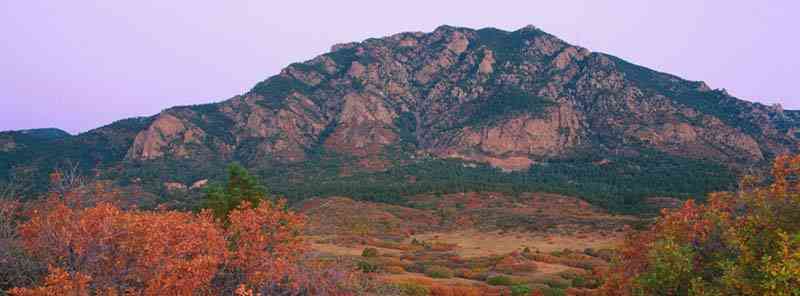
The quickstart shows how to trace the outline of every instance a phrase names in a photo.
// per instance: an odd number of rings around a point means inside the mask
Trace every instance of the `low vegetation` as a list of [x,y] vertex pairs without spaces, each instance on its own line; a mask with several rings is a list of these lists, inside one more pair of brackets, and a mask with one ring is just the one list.
[[[230,166],[224,183],[209,186],[197,211],[180,211],[159,207],[149,210],[139,208],[109,183],[93,182],[61,172],[52,173],[48,197],[23,203],[14,199],[16,189],[0,190],[0,287],[11,295],[292,295],[664,295],[798,295],[800,280],[800,156],[777,158],[769,185],[744,177],[737,192],[711,194],[704,203],[689,200],[680,208],[665,211],[651,226],[630,227],[645,219],[611,214],[577,199],[547,193],[495,193],[421,194],[407,198],[407,207],[339,198],[313,199],[292,209],[285,200],[272,196],[241,166]],[[626,237],[615,251],[613,237]]]
[[[381,288],[366,281],[353,268],[307,256],[308,244],[301,236],[306,217],[287,209],[285,201],[266,199],[260,186],[250,182],[253,178],[245,171],[234,165],[224,189],[210,189],[207,204],[213,209],[204,209],[196,213],[165,210],[141,210],[121,206],[113,192],[90,190],[79,187],[61,192],[52,191],[48,198],[21,206],[4,200],[1,215],[4,245],[19,248],[3,254],[2,283],[10,295],[26,296],[55,295],[336,295],[355,294]],[[52,178],[54,182],[60,182],[61,174],[55,173]],[[40,266],[48,266],[43,273]],[[225,214],[223,219],[214,215]]]
[[621,252],[619,262],[613,267],[603,288],[604,295],[800,295],[800,190],[800,156],[782,156],[775,161],[772,172],[772,183],[766,186],[755,186],[751,178],[743,178],[740,191],[733,193],[717,193],[710,196],[707,203],[701,205],[690,200],[680,209],[665,213],[651,230],[631,235]]

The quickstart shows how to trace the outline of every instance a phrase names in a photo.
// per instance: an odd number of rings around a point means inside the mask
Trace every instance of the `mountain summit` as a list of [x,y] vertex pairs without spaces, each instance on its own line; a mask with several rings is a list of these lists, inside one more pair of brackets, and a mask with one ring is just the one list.
[[[261,172],[273,187],[287,195],[299,186],[319,186],[327,180],[331,193],[322,188],[304,194],[324,195],[341,191],[345,178],[366,187],[391,179],[391,188],[414,187],[419,191],[437,191],[443,189],[420,181],[436,170],[420,168],[436,162],[458,167],[463,181],[468,183],[474,167],[476,183],[502,180],[525,187],[535,183],[548,188],[572,188],[574,194],[584,194],[591,187],[638,198],[624,200],[629,203],[651,195],[683,196],[731,186],[734,174],[750,168],[761,168],[773,156],[797,150],[800,113],[740,100],[721,90],[711,90],[706,84],[647,69],[606,54],[571,45],[532,26],[509,32],[492,28],[474,29],[442,26],[430,33],[402,33],[383,38],[332,46],[332,51],[305,62],[292,64],[253,87],[251,91],[219,103],[170,108],[153,117],[126,120],[76,136],[53,139],[44,147],[14,145],[14,134],[0,134],[0,147],[26,147],[0,150],[0,169],[8,171],[26,167],[46,171],[55,159],[73,159],[90,168],[132,178],[189,183],[218,175],[224,163],[235,161]],[[689,174],[693,188],[677,184],[644,184],[642,188],[632,188],[622,181],[647,176],[649,168],[666,175]],[[448,190],[479,190],[486,184]]]

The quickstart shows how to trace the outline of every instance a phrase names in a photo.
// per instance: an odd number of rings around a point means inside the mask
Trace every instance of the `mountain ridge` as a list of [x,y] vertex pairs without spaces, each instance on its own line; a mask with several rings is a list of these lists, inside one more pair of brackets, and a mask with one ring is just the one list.
[[[775,155],[796,151],[800,112],[740,100],[698,81],[690,81],[642,67],[610,55],[573,46],[530,25],[514,32],[490,28],[476,30],[442,25],[431,33],[409,32],[333,46],[331,51],[304,62],[291,64],[278,73],[257,84],[248,92],[217,103],[169,108],[151,117],[125,120],[72,137],[67,146],[108,145],[93,154],[79,151],[65,157],[86,158],[87,169],[117,166],[197,169],[190,178],[211,177],[223,163],[235,161],[257,170],[280,170],[303,163],[332,162],[328,178],[381,173],[427,161],[454,159],[466,165],[487,165],[504,171],[534,174],[535,168],[582,158],[578,171],[620,160],[632,171],[642,159],[673,164],[696,166],[694,162],[719,164],[734,173],[762,167]],[[7,170],[28,163],[11,159],[3,163]],[[717,178],[712,171],[702,171],[701,178]]]

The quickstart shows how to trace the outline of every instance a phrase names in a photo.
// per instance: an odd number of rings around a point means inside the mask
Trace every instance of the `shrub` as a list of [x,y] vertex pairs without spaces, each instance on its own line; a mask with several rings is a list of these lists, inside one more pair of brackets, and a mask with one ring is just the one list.
[[365,257],[370,258],[377,257],[379,254],[378,250],[376,248],[366,247],[362,252],[362,256]]
[[513,256],[509,255],[497,262],[494,268],[497,272],[502,273],[509,274],[513,274],[517,272],[531,272],[536,270],[537,266],[535,262],[526,260],[525,256],[517,256],[521,259],[516,258]]
[[531,294],[532,290],[529,286],[525,285],[515,285],[510,287],[511,292],[511,296],[527,296]]
[[399,283],[398,286],[402,294],[406,296],[426,296],[430,295],[430,289],[426,286],[414,283]]
[[751,177],[742,179],[739,192],[712,193],[705,204],[697,204],[690,199],[682,207],[671,211],[664,211],[661,217],[649,231],[630,235],[627,241],[620,251],[618,262],[607,275],[603,289],[606,295],[634,294],[689,295],[796,295],[800,288],[800,210],[800,156],[778,156],[773,165],[771,184],[763,184]]
[[357,269],[365,273],[374,273],[378,271],[379,270],[379,266],[373,262],[366,260],[362,260],[357,262]]
[[489,277],[486,282],[490,285],[497,286],[510,286],[514,284],[512,279],[507,276],[500,275],[496,276]]
[[565,296],[566,294],[565,290],[564,289],[556,288],[544,288],[540,290],[541,294],[545,296]]
[[480,280],[484,280],[486,275],[486,269],[478,267],[475,267],[471,268],[464,268],[458,269],[457,273],[456,271],[456,276],[467,279]]
[[425,274],[430,277],[433,278],[452,278],[453,276],[453,271],[449,268],[442,266],[435,265],[433,266],[429,266],[425,268]]
[[571,283],[570,281],[559,277],[557,278],[550,279],[545,281],[546,282],[544,283],[553,288],[562,289],[564,289],[570,287]]
[[589,278],[582,276],[579,275],[573,278],[572,279],[572,286],[578,288],[587,288],[592,289],[597,288],[600,284],[596,278]]

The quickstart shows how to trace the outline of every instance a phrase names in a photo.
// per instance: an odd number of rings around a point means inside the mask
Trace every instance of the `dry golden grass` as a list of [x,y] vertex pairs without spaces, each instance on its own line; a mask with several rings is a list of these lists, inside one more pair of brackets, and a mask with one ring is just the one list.
[[623,234],[617,233],[604,236],[597,234],[563,235],[550,235],[531,233],[503,233],[498,231],[490,232],[483,232],[473,229],[450,232],[437,232],[420,234],[413,237],[422,241],[439,242],[459,245],[454,251],[461,256],[467,258],[499,255],[521,250],[526,247],[548,253],[565,249],[583,250],[587,248],[600,249],[616,247],[623,240]]
[[483,286],[486,284],[480,281],[461,278],[436,279],[428,277],[424,274],[420,273],[410,273],[408,272],[403,274],[392,274],[382,275],[382,278],[388,282],[397,283],[406,283],[410,282],[429,286],[433,284],[437,284],[459,286]]
[[535,273],[542,274],[550,275],[553,274],[558,274],[562,272],[576,269],[565,265],[548,263],[542,262],[537,262],[537,268],[538,268]]
[[380,254],[384,254],[399,255],[403,253],[401,250],[384,248],[378,247],[373,245],[363,244],[346,245],[330,243],[320,243],[319,240],[308,240],[311,241],[311,248],[318,252],[338,256],[361,256],[364,248],[369,247],[377,249]]
[[[310,217],[308,237],[315,251],[359,262],[366,259],[361,256],[365,247],[378,249],[378,256],[369,258],[369,262],[377,267],[377,276],[385,281],[395,283],[411,283],[437,289],[436,295],[471,295],[468,291],[481,291],[481,295],[504,295],[509,287],[491,286],[485,282],[490,276],[506,275],[516,283],[528,284],[532,287],[570,287],[573,279],[566,274],[576,274],[582,277],[592,277],[592,269],[605,268],[608,264],[607,252],[588,252],[591,256],[583,253],[585,249],[602,250],[615,248],[624,239],[626,225],[640,220],[634,217],[613,215],[575,198],[543,193],[525,193],[514,197],[500,193],[460,193],[440,196],[422,195],[409,198],[414,208],[359,201],[343,198],[316,199],[305,203],[301,211]],[[453,277],[435,279],[422,273],[432,266],[438,266],[452,270]]]

